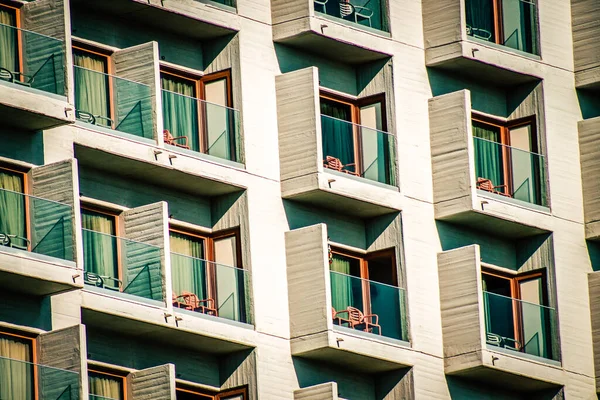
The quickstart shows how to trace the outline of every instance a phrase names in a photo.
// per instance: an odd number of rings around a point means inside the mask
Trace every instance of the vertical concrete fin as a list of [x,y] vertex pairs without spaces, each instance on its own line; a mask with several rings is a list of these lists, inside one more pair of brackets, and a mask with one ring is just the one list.
[[580,157],[582,180],[584,211],[585,223],[600,221],[600,163],[597,162],[600,158],[600,117],[580,121],[578,124],[579,133]]
[[272,22],[273,25],[284,22],[306,17],[313,14],[312,12],[313,8],[313,1],[309,0],[271,0]]
[[598,24],[598,0],[571,0],[571,8],[574,50],[575,72],[596,67],[600,67],[600,43],[597,39],[600,35],[600,24]]
[[222,382],[221,389],[224,390],[237,388],[243,386],[247,386],[248,400],[254,400],[258,399],[257,380],[256,351],[242,351],[231,355],[225,358],[221,358],[219,365],[221,377],[227,377]]
[[121,256],[127,268],[123,273],[124,279],[123,286],[128,288],[128,293],[158,300],[164,300],[171,293],[170,274],[165,273],[170,269],[170,260],[168,256],[170,252],[168,225],[168,205],[165,201],[134,208],[123,212],[124,230],[124,237],[132,241],[122,241],[121,246]]
[[320,135],[321,127],[319,97],[318,68],[310,67],[296,71],[277,76],[276,83],[279,141],[279,149],[281,168],[281,181],[307,174],[318,172],[323,160]]
[[294,391],[294,400],[338,400],[338,390],[336,382],[328,382],[326,383],[312,386],[301,389]]
[[456,42],[461,40],[466,29],[464,13],[462,9],[464,6],[464,1],[448,0],[423,0],[422,4],[425,46],[427,48],[435,47]]
[[44,367],[39,367],[39,383],[41,391],[46,398],[58,399],[64,393],[70,393],[70,398],[77,398],[85,392],[83,385],[87,385],[87,367],[85,361],[87,352],[85,348],[85,328],[82,324],[42,334],[37,337],[38,355],[37,362]]
[[[158,42],[150,42],[117,51],[113,54],[112,59],[114,63],[115,75],[125,80],[116,79],[114,83],[115,122],[119,130],[130,133],[137,134],[150,139],[162,139],[162,121],[157,120],[162,117],[162,99],[160,89],[160,74]],[[139,83],[143,85],[136,85],[131,82]]]
[[592,336],[594,359],[594,365],[596,380],[596,386],[600,385],[600,308],[600,304],[597,299],[600,298],[600,273],[598,272],[588,273],[589,299],[591,316]]
[[429,113],[433,178],[434,202],[437,203],[471,195],[474,177],[474,163],[470,156],[472,152],[471,104],[470,93],[467,89],[436,97],[429,100]]
[[291,337],[293,338],[324,331],[332,324],[331,317],[331,300],[329,270],[327,251],[327,231],[324,223],[294,230],[285,233],[286,245],[287,272],[289,296],[290,322]]
[[450,361],[448,358],[469,353],[481,351],[484,338],[484,326],[480,257],[480,249],[478,245],[472,245],[439,253],[438,254],[438,262],[442,327],[444,350],[447,365]]
[[82,260],[82,255],[77,254],[77,243],[81,242],[80,231],[76,228],[80,226],[79,203],[79,187],[77,163],[77,159],[69,159],[59,162],[32,168],[31,173],[31,187],[33,196],[29,202],[32,247],[33,251],[57,257],[62,259],[75,261]]
[[175,383],[175,367],[172,363],[142,370],[131,373],[127,378],[129,383],[128,392],[128,398],[134,400],[170,400],[176,398]]

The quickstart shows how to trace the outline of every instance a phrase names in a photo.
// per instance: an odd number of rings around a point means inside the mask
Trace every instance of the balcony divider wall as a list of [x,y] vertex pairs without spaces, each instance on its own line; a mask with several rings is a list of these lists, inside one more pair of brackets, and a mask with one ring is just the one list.
[[597,166],[597,161],[600,156],[600,117],[583,120],[578,122],[580,155],[583,196],[584,218],[586,234],[586,238],[591,239],[600,239],[600,170]]

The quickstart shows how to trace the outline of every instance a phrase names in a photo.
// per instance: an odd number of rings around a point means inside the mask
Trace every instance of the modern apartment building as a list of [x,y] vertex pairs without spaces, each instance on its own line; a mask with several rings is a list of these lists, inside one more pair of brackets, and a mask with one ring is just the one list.
[[0,400],[207,400],[596,399],[600,390],[600,15],[599,0],[0,0]]

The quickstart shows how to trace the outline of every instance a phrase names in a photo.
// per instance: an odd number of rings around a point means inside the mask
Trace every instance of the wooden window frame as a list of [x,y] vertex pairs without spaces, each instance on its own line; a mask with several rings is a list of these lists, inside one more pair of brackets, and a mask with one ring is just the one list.
[[228,397],[243,395],[243,400],[247,400],[248,396],[248,391],[246,386],[240,388],[232,389],[228,389],[220,391],[204,390],[187,385],[178,383],[176,386],[176,392],[182,392],[191,394],[199,396],[204,396],[198,400],[206,399],[207,400],[227,400]]
[[548,297],[547,276],[545,271],[540,270],[518,274],[513,274],[503,273],[492,268],[482,268],[482,281],[483,279],[483,275],[487,275],[502,279],[509,281],[512,302],[515,340],[524,345],[524,333],[522,303],[519,282],[540,278],[544,289],[542,293],[542,301],[540,306],[548,307]]
[[[9,10],[13,10],[15,15],[15,27],[17,31],[17,41],[16,45],[17,47],[18,61],[19,71],[13,71],[21,73],[24,71],[23,58],[23,49],[22,45],[23,41],[22,36],[23,36],[22,32],[21,13],[20,6],[21,8],[22,4],[6,0],[4,1],[0,1],[0,8],[8,9]],[[19,79],[21,82],[25,82],[23,75],[19,74]]]
[[[512,149],[510,138],[510,130],[525,126],[530,126],[531,132],[530,140],[531,148],[530,153],[539,154],[539,140],[537,126],[536,116],[534,115],[509,121],[504,121],[480,114],[476,113],[471,113],[472,124],[475,122],[499,128],[500,132],[500,142],[496,142],[501,146],[502,152],[502,171],[505,187],[503,193],[511,197],[514,192],[512,164],[512,157],[510,149]],[[541,180],[539,171],[534,171],[535,179],[534,185],[538,191],[541,191]]]
[[[194,87],[194,99],[207,103],[205,87],[207,83],[224,79],[226,80],[227,99],[226,100],[227,104],[225,107],[229,109],[233,109],[233,104],[231,68],[212,73],[204,74],[195,74],[183,71],[170,66],[160,65],[160,75],[165,75],[174,77],[180,80],[187,81]],[[208,152],[207,116],[203,106],[197,106],[199,152],[205,154]],[[235,154],[234,142],[229,142],[231,154]]]
[[351,121],[346,121],[352,123],[353,137],[353,142],[355,170],[361,177],[364,173],[364,168],[362,160],[363,153],[361,132],[358,126],[361,126],[360,113],[361,108],[370,105],[381,103],[381,110],[382,114],[381,118],[382,132],[386,132],[387,127],[386,104],[386,97],[385,93],[378,94],[362,98],[352,98],[321,88],[319,95],[319,100],[323,99],[345,105],[350,107],[350,113]]
[[[37,335],[25,333],[23,332],[5,328],[6,327],[0,327],[0,335],[10,336],[22,339],[25,339],[31,342],[31,362],[30,362],[33,366],[33,399],[39,399],[39,374],[37,361],[38,353],[38,347]],[[20,359],[15,361],[21,361]]]
[[370,259],[387,256],[391,259],[392,265],[392,279],[396,284],[386,284],[392,286],[399,287],[395,248],[380,250],[364,254],[361,254],[337,247],[331,245],[331,254],[337,254],[342,256],[359,260],[360,266],[360,276],[348,275],[350,276],[361,279],[362,287],[362,297],[364,310],[362,310],[365,315],[371,314],[371,304],[369,282],[379,284],[380,282],[373,281],[369,279],[369,268],[368,264]]
[[27,245],[27,251],[31,251],[31,235],[32,233],[30,217],[31,214],[30,209],[30,198],[28,193],[29,191],[29,177],[27,172],[23,169],[18,169],[18,167],[10,166],[0,163],[0,171],[8,171],[17,174],[21,175],[23,184],[23,195],[25,206],[25,237],[30,241]]
[[89,373],[91,372],[112,377],[119,378],[122,382],[122,394],[123,400],[128,400],[127,391],[127,382],[128,384],[127,376],[128,374],[122,371],[116,369],[112,369],[108,367],[100,366],[93,364],[88,366],[88,376],[86,377],[88,380],[88,386],[89,384]]
[[103,72],[107,75],[107,85],[108,93],[107,93],[109,104],[109,114],[107,117],[111,119],[112,122],[111,129],[115,129],[116,121],[115,116],[116,114],[115,109],[113,87],[113,77],[114,69],[112,63],[112,56],[113,52],[109,50],[73,39],[72,42],[72,52],[77,51],[86,53],[101,57],[106,60],[106,71]]

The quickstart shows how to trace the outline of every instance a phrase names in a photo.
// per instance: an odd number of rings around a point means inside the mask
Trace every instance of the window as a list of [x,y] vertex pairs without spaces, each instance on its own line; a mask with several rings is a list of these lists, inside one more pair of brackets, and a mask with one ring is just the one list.
[[210,235],[201,235],[172,229],[170,233],[171,259],[171,264],[173,288],[173,304],[178,307],[247,323],[245,289],[245,272],[241,266],[241,252],[239,246],[238,231],[228,231]]
[[380,326],[371,327],[364,324],[355,325],[351,323],[345,323],[342,319],[347,319],[350,315],[341,315],[342,320],[333,318],[338,324],[398,339],[406,339],[406,332],[402,311],[403,291],[398,286],[398,282],[395,253],[392,249],[361,255],[336,248],[331,248],[330,257],[330,272],[332,299],[332,307],[335,313],[342,313],[350,308],[357,309],[364,315],[374,315],[378,316],[367,322]]
[[547,307],[546,278],[544,272],[538,272],[516,275],[509,275],[493,270],[486,270],[481,273],[485,304],[485,315],[488,343],[551,359],[552,345],[550,338],[550,321],[552,310]]
[[164,68],[161,72],[161,80],[164,127],[173,138],[187,138],[183,140],[179,139],[175,140],[167,139],[166,143],[222,158],[236,161],[235,111],[230,108],[232,104],[230,70],[197,77],[169,69]]
[[[386,127],[385,110],[385,97],[381,95],[358,100],[349,100],[333,94],[322,92],[320,98],[322,142],[324,165],[342,172],[389,184],[394,184],[390,163],[392,154],[394,154],[394,142],[392,137],[384,131]],[[341,162],[342,168],[336,168],[334,164],[328,163],[329,157],[333,157]]]
[[176,400],[247,400],[247,390],[244,388],[223,391],[219,393],[201,390],[181,385],[176,388]]
[[21,71],[18,37],[19,35],[17,28],[19,27],[19,10],[15,7],[4,4],[0,4],[0,32],[0,67],[8,70],[11,72],[17,72]]
[[34,346],[34,339],[13,333],[4,332],[0,332],[0,399],[16,399],[31,400],[35,398],[35,371],[33,363],[35,361]]
[[119,290],[122,279],[118,259],[119,249],[117,235],[118,228],[116,215],[103,210],[82,207],[81,212],[84,248],[84,263],[86,275],[86,283],[90,283],[110,289]]
[[[477,115],[473,115],[472,122],[475,150],[475,168],[478,188],[538,205],[546,205],[543,174],[544,168],[544,161],[542,156],[538,154],[538,148],[534,118],[532,117],[509,122],[503,122]],[[486,184],[486,180],[491,181],[491,186]]]
[[94,366],[88,366],[88,377],[90,400],[125,400],[125,377],[117,372],[113,371],[101,370]]
[[28,249],[28,243],[27,210],[28,204],[26,196],[24,195],[26,183],[25,174],[15,170],[4,168],[0,168],[0,233],[9,235],[11,242],[11,247],[24,249]]
[[475,38],[488,41],[533,54],[540,54],[537,45],[537,12],[535,1],[523,0],[466,0],[466,24],[467,34]]
[[77,117],[86,122],[90,122],[112,128],[114,111],[112,106],[111,95],[110,60],[109,53],[100,49],[92,48],[80,44],[73,46],[73,54],[75,89],[75,107],[77,111]]

